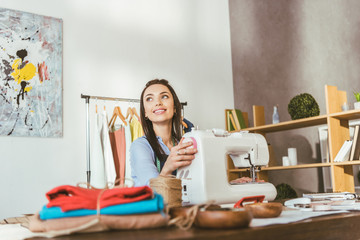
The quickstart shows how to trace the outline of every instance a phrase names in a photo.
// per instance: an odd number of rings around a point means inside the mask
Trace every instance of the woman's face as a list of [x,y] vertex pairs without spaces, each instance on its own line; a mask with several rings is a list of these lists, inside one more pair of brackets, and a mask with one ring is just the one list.
[[174,113],[174,101],[173,97],[171,93],[167,87],[161,84],[155,84],[150,86],[145,90],[143,100],[145,112],[145,116],[154,123],[163,123],[172,120]]

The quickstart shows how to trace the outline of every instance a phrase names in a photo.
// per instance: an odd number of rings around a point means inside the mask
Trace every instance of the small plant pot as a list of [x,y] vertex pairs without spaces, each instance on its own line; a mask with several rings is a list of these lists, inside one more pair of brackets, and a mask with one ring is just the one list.
[[354,109],[360,109],[360,102],[354,102]]

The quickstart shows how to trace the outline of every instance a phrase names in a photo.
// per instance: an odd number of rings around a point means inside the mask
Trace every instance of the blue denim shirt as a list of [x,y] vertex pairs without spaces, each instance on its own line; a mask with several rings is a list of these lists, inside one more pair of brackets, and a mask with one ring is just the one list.
[[[130,154],[131,174],[136,186],[149,185],[149,180],[158,176],[159,174],[156,165],[155,160],[155,154],[150,144],[145,136],[138,138],[131,144],[130,150]],[[170,155],[170,150],[162,141],[161,137],[157,136],[159,143],[163,150],[166,155]]]

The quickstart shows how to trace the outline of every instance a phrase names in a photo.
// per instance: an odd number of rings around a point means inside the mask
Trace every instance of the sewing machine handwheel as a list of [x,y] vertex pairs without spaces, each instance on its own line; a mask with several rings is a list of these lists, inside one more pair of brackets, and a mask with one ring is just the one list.
[[251,196],[245,197],[241,199],[236,203],[235,202],[234,208],[240,208],[244,207],[243,204],[243,203],[247,202],[256,203],[260,203],[264,201],[265,197],[265,195],[259,195],[257,196]]
[[186,137],[183,141],[183,143],[189,142],[193,142],[193,145],[187,148],[193,148],[197,149],[197,143],[195,138],[193,137]]

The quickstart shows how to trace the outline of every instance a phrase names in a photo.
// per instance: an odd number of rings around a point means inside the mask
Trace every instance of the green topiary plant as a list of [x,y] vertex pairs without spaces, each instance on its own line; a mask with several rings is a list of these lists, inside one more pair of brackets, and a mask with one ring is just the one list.
[[307,93],[303,93],[298,95],[291,99],[289,104],[288,105],[288,111],[290,115],[292,120],[300,119],[314,116],[318,116],[320,114],[320,110],[318,105],[316,101],[313,96]]
[[276,186],[277,194],[275,200],[280,200],[284,199],[297,198],[297,194],[295,190],[289,185],[285,183],[281,183]]

